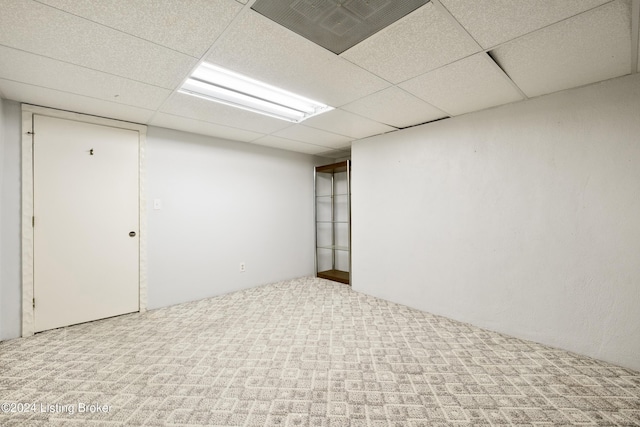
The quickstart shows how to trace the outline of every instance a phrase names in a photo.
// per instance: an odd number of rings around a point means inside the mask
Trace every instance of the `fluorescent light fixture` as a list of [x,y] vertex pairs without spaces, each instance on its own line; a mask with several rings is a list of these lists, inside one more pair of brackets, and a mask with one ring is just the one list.
[[296,123],[300,122],[308,118],[333,109],[329,106],[303,97],[225,69],[208,63],[202,63],[184,83],[179,92],[191,95],[212,101]]

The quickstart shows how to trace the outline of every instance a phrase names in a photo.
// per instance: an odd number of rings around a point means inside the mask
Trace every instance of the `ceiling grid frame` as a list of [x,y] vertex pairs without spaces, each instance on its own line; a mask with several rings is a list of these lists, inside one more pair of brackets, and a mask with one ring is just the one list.
[[490,54],[490,49],[484,49],[483,47],[476,39],[455,17],[439,0],[431,0],[432,3],[437,6],[443,15],[448,17],[460,28],[468,34],[470,38],[472,38],[483,51],[486,55],[487,59],[496,70],[513,88],[519,92],[523,99],[528,99],[527,96],[494,59]]
[[631,13],[629,0],[617,0],[608,2],[520,37],[491,50],[491,54],[514,82],[531,98],[629,74],[630,70],[631,37],[630,24]]
[[[218,42],[230,28],[237,18],[241,14],[251,6],[245,3],[238,13],[218,36],[196,63],[178,85],[159,107],[151,118],[150,121],[154,120],[157,114],[163,112],[163,107],[178,93],[180,89],[190,77],[201,65],[213,50]],[[241,4],[243,2],[236,1]]]
[[440,0],[431,0],[430,2],[434,5],[437,10],[445,17],[450,20],[450,22],[468,35],[477,45],[479,49],[483,49],[482,45],[478,42],[474,36],[464,27],[446,7],[446,6],[441,3]]
[[[120,26],[113,18],[124,12],[122,7],[135,7],[133,13],[144,13],[145,2],[136,1],[128,3],[120,0],[115,0],[114,6],[105,6],[109,16],[103,20],[97,14],[97,10],[101,10],[102,4],[93,11],[86,8],[91,7],[91,1],[79,0],[82,6],[76,6],[69,0],[6,0],[0,7],[0,15],[7,12],[5,22],[0,30],[0,44],[28,55],[34,55],[30,60],[32,64],[46,64],[50,62],[57,65],[50,70],[48,66],[23,65],[22,69],[28,73],[20,73],[20,67],[14,66],[6,55],[0,55],[0,97],[21,102],[34,103],[62,109],[152,125],[172,128],[232,140],[251,143],[271,135],[275,138],[283,138],[278,135],[283,129],[292,128],[286,134],[293,139],[284,138],[300,145],[301,152],[313,149],[308,141],[318,141],[317,135],[305,135],[294,128],[295,124],[256,126],[253,119],[239,120],[243,113],[225,113],[223,118],[215,118],[201,114],[197,118],[186,111],[178,114],[169,107],[176,97],[181,84],[170,86],[165,82],[158,86],[159,75],[155,72],[155,82],[148,78],[149,73],[154,71],[154,62],[150,62],[146,72],[139,67],[139,61],[128,62],[121,60],[127,52],[127,48],[118,48],[117,43],[121,39],[125,42],[120,46],[131,46],[138,50],[146,48],[153,50],[160,49],[164,52],[174,52],[185,58],[191,58],[189,74],[181,76],[182,84],[202,62],[213,59],[213,55],[226,37],[230,36],[242,18],[256,12],[251,10],[254,0],[217,0],[216,6],[209,10],[209,19],[215,19],[215,7],[224,8],[224,14],[232,13],[232,17],[222,25],[218,24],[218,30],[209,33],[201,26],[197,28],[199,34],[210,34],[205,51],[199,56],[187,53],[195,51],[188,46],[178,49],[171,47],[171,43],[156,42],[166,40],[161,33],[161,26],[153,27],[161,21],[153,22],[146,20],[141,24],[147,26],[138,32],[129,22]],[[458,62],[468,60],[473,56],[481,54],[497,75],[493,77],[483,65],[485,76],[492,76],[490,80],[500,88],[504,87],[496,81],[498,74],[523,99],[529,98],[520,87],[521,81],[516,82],[500,61],[494,61],[491,57],[494,50],[514,44],[550,27],[573,28],[569,23],[581,15],[596,11],[613,3],[631,5],[630,24],[631,30],[624,43],[624,50],[630,41],[630,50],[626,54],[625,64],[630,64],[627,72],[637,73],[639,66],[638,30],[640,18],[640,0],[610,0],[601,2],[593,0],[583,3],[586,9],[582,9],[577,1],[571,0],[571,6],[560,6],[556,8],[559,12],[548,13],[541,11],[539,15],[532,16],[532,24],[523,25],[525,33],[512,37],[492,46],[483,47],[480,40],[490,41],[485,37],[475,38],[473,28],[483,27],[466,27],[462,22],[470,23],[468,19],[461,15],[462,20],[456,19],[456,14],[446,7],[450,4],[457,13],[461,3],[457,0],[431,0],[430,2],[372,36],[396,31],[399,26],[407,25],[404,21],[410,16],[431,3],[431,13],[422,15],[430,19],[435,19],[444,28],[455,28],[454,34],[440,32],[437,36],[437,40],[444,40],[445,47],[458,37],[456,34],[464,32],[466,40],[476,45],[476,51],[452,61],[450,54],[447,62],[417,76],[398,81],[381,76],[365,62],[355,61],[343,55],[328,56],[320,51],[330,52],[316,45],[294,44],[290,46],[307,50],[309,52],[298,59],[296,52],[290,52],[290,62],[287,66],[294,67],[306,58],[321,57],[324,61],[311,61],[311,66],[297,67],[296,71],[308,71],[312,74],[300,80],[289,89],[286,85],[287,79],[273,82],[263,76],[263,65],[267,65],[267,71],[275,61],[283,61],[288,57],[284,54],[276,56],[271,62],[263,55],[263,63],[257,58],[246,57],[238,63],[243,64],[259,63],[260,66],[248,66],[252,71],[246,74],[254,78],[262,79],[266,82],[296,92],[302,88],[315,86],[314,93],[333,93],[330,97],[340,102],[329,104],[337,109],[335,120],[321,120],[309,122],[307,128],[342,136],[351,140],[368,137],[366,135],[393,131],[430,122],[428,111],[437,110],[448,116],[460,115],[464,108],[455,107],[453,113],[442,106],[418,97],[423,104],[408,104],[403,106],[407,116],[413,114],[408,126],[402,121],[395,121],[378,113],[384,107],[366,103],[384,104],[395,110],[393,114],[403,114],[402,110],[396,107],[397,103],[386,104],[387,100],[394,99],[392,95],[398,91],[416,98],[416,94],[400,86],[415,77],[438,72],[442,75],[444,69]],[[65,22],[79,22],[72,19],[80,19],[88,24],[76,24],[71,30],[82,28],[94,44],[94,52],[88,52],[90,57],[98,60],[85,60],[80,56],[67,55],[68,51],[76,55],[86,52],[77,47],[88,48],[89,44],[81,44],[60,50],[60,44],[69,35],[59,38],[54,36],[65,27],[61,24]],[[144,96],[138,97],[135,91],[127,96],[109,97],[110,92],[123,95],[129,88],[138,85],[147,85],[151,95],[153,87],[166,91],[162,99]],[[16,47],[9,43],[5,43],[7,34],[13,40],[20,40],[11,35],[21,23],[31,21],[33,29],[26,43],[19,42]],[[278,37],[283,36],[282,31],[271,31],[274,27],[265,26],[261,31],[255,34],[267,39],[276,38],[269,42],[278,45]],[[156,0],[155,7],[167,8],[151,15],[155,16],[165,16],[172,7],[171,0]],[[494,39],[498,41],[503,30],[505,35],[514,34],[514,26],[505,25],[502,29],[478,34],[495,34]],[[470,88],[469,84],[482,84],[482,80],[466,77],[464,73],[457,75],[462,79],[461,84]],[[48,20],[40,8],[51,9],[65,16],[74,17],[65,19],[57,15],[51,15],[56,19]],[[571,85],[571,79],[581,80],[571,74],[573,67],[568,67],[568,88],[597,82],[591,81]],[[484,18],[487,26],[497,21],[490,15],[500,12],[501,8],[492,8]],[[399,39],[392,42],[397,43],[395,51],[402,52],[397,49],[413,49],[414,45]],[[359,88],[349,90],[347,95],[341,92],[345,82],[339,83],[343,77],[350,84],[357,84]],[[412,54],[409,50],[394,60],[400,67],[403,60],[409,60]],[[364,76],[373,76],[376,80],[371,80],[363,86],[356,76],[360,73]],[[93,75],[98,76],[96,80],[105,80],[92,88],[85,83]],[[111,37],[103,43],[99,36],[105,32],[123,35]],[[428,105],[434,108],[420,113],[413,111],[420,105]],[[516,12],[506,2],[506,17]],[[329,152],[343,151],[343,148],[335,149],[336,145],[329,143]],[[167,23],[172,32],[176,30],[180,24]],[[458,96],[457,100],[473,107],[473,102],[462,99]],[[616,61],[620,61],[620,48],[615,49]],[[117,60],[110,68],[105,66],[112,58]],[[73,85],[74,76],[80,76],[79,85]],[[237,55],[250,55],[252,50],[244,50]],[[480,103],[476,106],[481,109],[504,105],[484,106]],[[37,47],[32,40],[42,40],[41,48]],[[602,32],[604,30],[596,22],[594,30]],[[98,50],[105,59],[101,61],[95,55]],[[590,63],[586,62],[590,56],[586,55],[587,60],[583,59],[582,64],[589,67]],[[599,49],[607,50],[606,44],[599,43]],[[180,72],[187,69],[183,58]],[[233,37],[242,37],[243,33],[235,31]],[[456,87],[456,82],[450,78],[445,80]],[[474,73],[473,68],[468,66],[466,73]],[[192,22],[201,23],[204,19],[195,18]],[[170,76],[169,71],[159,72],[165,76]],[[564,17],[555,21],[549,20],[562,15]],[[613,21],[615,25],[621,25],[620,19]],[[25,69],[25,67],[42,68],[42,70]],[[553,41],[547,41],[549,47],[553,47]],[[521,22],[526,23],[528,18],[523,17]],[[277,51],[270,49],[265,55]],[[491,98],[499,102],[500,96]],[[616,33],[619,41],[620,27]],[[288,149],[296,151],[293,144]],[[95,73],[101,73],[106,79],[99,78],[100,74]],[[20,7],[21,4],[31,5],[26,7]],[[154,56],[150,52],[149,57],[153,60]],[[106,47],[98,47],[97,42]],[[243,69],[233,70],[243,73]],[[290,72],[283,75],[296,75]],[[591,75],[598,76],[594,70]],[[436,39],[431,38],[431,42],[435,43]],[[423,27],[416,27],[421,32]],[[271,76],[278,76],[271,71]],[[305,95],[311,98],[318,99],[313,96]],[[536,26],[545,22],[551,23]],[[114,47],[113,51],[109,51],[110,47]],[[494,18],[502,17],[495,14]],[[52,40],[58,41],[57,46]],[[53,49],[45,48],[52,45]],[[482,22],[476,19],[474,23]],[[428,20],[424,25],[430,25]],[[164,58],[160,55],[154,58]],[[120,67],[115,64],[125,64]],[[144,86],[139,87],[144,92]],[[569,15],[573,11],[580,11]],[[150,35],[145,37],[139,34]],[[198,40],[204,41],[206,37]],[[34,26],[34,21],[39,23]],[[188,36],[185,40],[191,40]],[[480,100],[476,94],[476,100]],[[560,29],[557,33],[562,34]]]
[[190,56],[195,59],[198,59],[198,57],[192,55],[178,50],[165,45],[160,44],[154,41],[122,30],[102,23],[60,8],[51,5],[44,2],[40,0],[31,0],[40,4],[45,7],[51,8],[63,13],[68,14],[91,23],[126,35],[132,37],[136,38],[145,42],[151,43],[158,46],[163,48],[172,50],[178,53]]
[[[563,18],[558,19],[529,31],[517,35],[508,39],[485,48],[480,42],[476,40],[479,45],[481,46],[484,51],[488,51],[493,50],[503,45],[508,44],[536,32],[543,30],[548,27],[558,24],[594,10],[598,8],[606,6],[608,4],[621,1],[622,0],[605,0],[601,3],[580,11],[571,15],[566,16]],[[469,32],[461,21],[455,18],[455,13],[450,11],[442,2],[447,0],[431,0],[434,1],[439,1],[442,5],[459,23],[467,32]],[[634,1],[636,0],[629,0]]]
[[490,51],[484,51],[487,60],[494,69],[517,91],[518,91],[525,101],[529,98],[525,93],[513,80],[500,65],[492,56]]

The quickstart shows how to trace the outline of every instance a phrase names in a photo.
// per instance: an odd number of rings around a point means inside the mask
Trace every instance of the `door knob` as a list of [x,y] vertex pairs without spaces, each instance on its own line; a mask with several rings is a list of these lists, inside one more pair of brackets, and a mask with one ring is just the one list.
[[131,231],[130,233],[129,231],[129,235],[130,237],[134,237],[136,236],[136,232],[135,231]]

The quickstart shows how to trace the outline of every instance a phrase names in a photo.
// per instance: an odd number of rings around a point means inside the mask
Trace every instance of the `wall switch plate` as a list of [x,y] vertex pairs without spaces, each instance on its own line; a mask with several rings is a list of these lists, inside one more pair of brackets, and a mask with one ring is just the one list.
[[162,204],[161,199],[154,199],[153,204],[153,209],[156,210],[160,210],[162,208]]
[[239,271],[241,272],[245,272],[246,270],[246,264],[243,262],[241,262],[239,266]]

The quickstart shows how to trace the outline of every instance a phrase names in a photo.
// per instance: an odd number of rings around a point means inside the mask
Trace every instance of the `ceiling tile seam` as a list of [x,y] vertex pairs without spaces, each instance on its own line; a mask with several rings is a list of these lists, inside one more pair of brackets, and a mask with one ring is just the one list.
[[525,37],[553,26],[558,25],[564,22],[575,18],[583,14],[589,13],[598,9],[603,8],[619,0],[610,0],[607,2],[602,4],[583,11],[571,16],[562,19],[544,26],[528,32],[490,47],[483,50],[485,52],[492,51]]
[[430,102],[425,100],[410,92],[402,88],[397,85],[395,85],[396,88],[412,96],[413,97],[418,99],[433,108],[439,111],[447,116],[451,117],[453,116],[452,114],[437,106],[436,106]]
[[[481,52],[483,48],[468,32],[442,4],[440,4],[439,0],[431,0],[430,3],[433,4],[437,11],[440,11],[453,25],[461,28],[473,41],[477,45],[478,51],[464,57],[465,58]],[[390,85],[388,87],[380,90],[387,89],[392,86],[397,86],[400,84],[419,76],[456,62],[457,60],[432,69],[418,75],[396,83],[392,82],[370,70],[365,68],[343,56],[342,55],[351,49],[347,49],[347,50],[338,55],[341,58],[369,73],[379,78]],[[418,8],[409,14],[381,30],[370,37],[370,38],[375,36],[381,32],[397,25],[405,18],[421,8]],[[357,100],[355,100],[342,105],[346,105]],[[421,6],[425,8],[428,4]],[[362,42],[369,39],[365,39]],[[337,108],[342,106],[336,106]]]
[[[352,136],[342,134],[334,132],[330,132],[336,135],[341,136],[347,138],[349,138],[350,142],[360,139],[361,138],[355,138]],[[307,127],[308,127],[325,132],[328,132],[325,128],[315,127],[311,125],[307,125]],[[346,112],[350,114],[354,114],[356,113]],[[365,119],[373,121],[373,120],[366,118]],[[345,112],[347,111],[345,110],[339,110]],[[375,123],[380,124],[380,122],[375,122],[374,120]],[[394,128],[395,131],[398,128]]]
[[485,52],[484,50],[480,50],[467,55],[466,55],[448,63],[441,65],[422,73],[412,77],[410,77],[402,81],[398,82],[395,86],[399,86],[412,80],[428,74],[446,67],[456,63],[467,59],[471,57]]
[[[168,102],[174,97],[177,92],[177,88],[172,88],[174,89],[170,89],[170,94],[160,103],[158,107],[153,113],[149,119],[148,123],[150,123],[156,118],[157,114],[161,113],[166,114],[168,114],[161,111]],[[178,88],[182,86],[188,77],[187,75],[187,78],[184,78],[181,84]],[[198,61],[198,65],[200,62],[202,61]],[[177,116],[180,117],[185,117],[183,116]],[[192,69],[191,74],[193,71]]]
[[[441,69],[465,60],[473,56],[486,53],[489,51],[479,51],[481,52],[476,52],[458,59],[447,64],[440,66],[421,74],[398,83],[397,87],[403,90],[405,90],[398,86],[401,85],[412,80],[416,79]],[[415,94],[406,91],[406,92],[430,105],[446,114],[450,117],[455,117],[456,115],[449,112],[445,110],[440,107],[435,106],[425,99]],[[516,90],[521,93],[526,99],[526,96],[509,77],[505,75],[504,71],[498,66],[505,78],[509,80]],[[493,62],[493,66],[497,66],[496,62],[490,61]]]
[[295,126],[300,123],[291,123],[290,125],[280,129],[272,131],[272,132],[265,134],[265,136],[269,136],[280,137],[277,135],[275,135],[275,133],[283,131],[287,129],[289,129]]
[[439,0],[431,0],[431,2],[434,6],[438,12],[440,12],[442,16],[446,18],[452,24],[457,27],[461,30],[477,45],[478,51],[485,49],[471,34]]
[[[156,118],[157,114],[161,113],[163,112],[161,110],[170,99],[177,93],[175,89],[169,89],[169,93],[158,105],[157,109],[153,110],[152,109],[152,113],[147,122],[149,124]],[[164,114],[169,114],[167,113],[163,113]],[[179,117],[183,117],[181,116],[176,116]]]
[[[394,84],[387,80],[377,75],[366,69],[361,67],[357,64],[355,64],[347,59],[343,58],[357,67],[373,75],[378,77],[388,83],[389,83],[389,86],[383,88],[367,94],[358,98],[345,103],[340,105],[336,105],[333,107],[344,111],[348,111],[341,108],[354,103],[362,100],[369,97],[393,88],[399,89],[404,92],[418,99],[428,105],[434,109],[439,111],[444,114],[451,116],[451,114],[423,99],[417,96],[412,93],[405,90],[398,85],[400,84]],[[388,126],[398,128],[397,126],[391,125],[387,123],[382,123]],[[361,116],[367,119],[377,121],[369,117]],[[358,114],[350,111],[347,112],[354,114]],[[419,76],[417,76],[407,80],[413,79]],[[432,70],[427,72],[434,71]]]
[[[600,85],[606,82],[622,78],[626,76],[632,75],[630,74],[617,75],[619,76],[609,77],[598,81],[585,83],[580,85],[566,88],[547,93],[543,93],[530,97],[526,100],[514,101],[499,105],[489,107],[481,111],[500,108],[506,105],[514,104],[519,102],[523,102],[530,101],[541,98],[548,97],[552,96],[556,94],[579,90],[585,88],[592,86]],[[464,114],[471,114],[476,112],[474,111]]]
[[[411,77],[403,81],[398,82],[396,86],[400,85],[414,79],[425,75],[471,57],[480,53],[488,53],[510,43],[530,35],[536,32],[561,23],[567,20],[572,19],[584,13],[587,13],[599,8],[604,7],[618,0],[611,0],[600,5],[563,19],[554,23],[545,26],[501,43],[486,49],[482,48],[477,52],[470,54],[446,64],[434,68],[416,76]],[[510,77],[506,76],[513,84],[515,84],[510,78]],[[521,93],[521,90],[516,86],[517,90]],[[524,96],[527,96],[523,93]],[[447,111],[441,110],[445,112]]]
[[[351,111],[347,111],[350,113],[375,122],[392,128],[394,129],[391,131],[400,130],[409,127],[415,126],[416,125],[411,125],[403,126],[393,125],[380,120],[370,118]],[[450,115],[441,110],[442,109],[436,108],[444,114]],[[422,99],[418,98],[421,102],[428,103]],[[418,123],[420,124],[427,123],[425,122],[421,122],[423,123]],[[412,94],[412,96],[416,97],[417,98],[416,96]],[[345,111],[347,110],[342,110]]]
[[[370,118],[355,112],[345,110],[342,108],[336,108],[339,110],[346,113],[350,114],[355,115],[363,119],[387,126],[391,127],[395,130],[399,129],[398,126],[391,125],[381,122],[381,121]],[[346,135],[341,135],[347,137],[353,139],[353,137]],[[338,134],[336,135],[340,135],[342,134]]]
[[256,141],[267,136],[272,136],[277,138],[286,140],[291,142],[298,143],[315,147],[324,148],[328,149],[329,150],[335,150],[335,148],[316,144],[309,143],[304,141],[294,140],[290,138],[280,136],[269,134],[270,135],[265,135],[261,137],[255,139],[250,142],[252,143]]
[[[389,88],[395,85],[394,83],[388,80],[372,71],[365,68],[353,62],[346,58],[339,55],[335,55],[338,57],[362,70],[367,73],[368,73],[384,82],[389,85],[377,91],[364,96],[362,98],[373,94],[378,92]],[[339,108],[352,102],[358,101],[360,98],[347,102],[341,105],[334,106],[335,108]]]
[[[259,133],[261,134],[257,137],[248,139],[247,141],[243,141],[249,143],[253,143],[259,139],[263,138],[270,135],[259,132],[253,132],[255,133]],[[248,132],[252,132],[254,131],[250,131]]]
[[11,79],[0,77],[0,80],[10,82],[22,84],[33,87],[45,89],[50,90],[61,93],[70,94],[84,98],[93,99],[117,105],[122,105],[127,106],[135,108],[149,112],[153,112],[155,110],[147,108],[134,105],[127,103],[114,101],[84,94],[67,91],[62,90],[50,87],[29,83]]
[[529,97],[515,82],[497,61],[491,53],[491,50],[484,53],[485,60],[502,76],[505,81],[517,91],[524,100],[529,99]]
[[407,20],[412,15],[417,13],[421,9],[428,6],[431,1],[428,2],[418,7],[409,13],[396,20],[390,24],[376,32],[360,42],[339,54],[334,54],[336,53],[330,51],[333,55],[341,56],[362,43],[368,40],[381,36],[382,33],[390,30],[394,28],[399,25],[403,24],[403,21]]
[[[449,113],[421,98],[420,98],[414,94],[409,92],[402,88],[397,85],[390,83],[390,86],[377,90],[354,100],[345,103],[339,106],[334,107],[346,112],[347,111],[342,108],[348,105],[362,100],[370,96],[375,95],[392,88],[398,89],[413,97],[418,99],[433,108],[439,111],[444,114],[451,116]],[[398,127],[390,124],[382,123],[388,126],[394,127]],[[378,121],[368,117],[364,116],[363,117],[371,120]],[[349,111],[349,113],[358,114],[353,112]]]
[[110,26],[104,24],[73,13],[66,10],[55,7],[45,3],[39,0],[31,0],[47,7],[78,18],[91,23],[117,32],[152,44],[165,49],[188,56],[190,58],[195,59],[199,58],[188,53],[180,51],[176,49],[158,43],[144,38]]
[[[358,139],[351,136],[335,132],[329,131],[323,128],[315,127],[311,125],[305,125],[299,122],[297,125],[305,126],[310,128],[334,135],[343,137],[348,138],[351,142]],[[363,119],[394,128],[393,130],[398,130],[399,128],[395,126],[385,124],[381,122],[361,115],[350,111],[345,110],[339,107],[333,110],[339,110],[345,113],[354,115],[358,116]],[[296,126],[296,124],[293,125],[277,130],[266,135],[277,137],[281,137],[275,134],[291,127]]]
[[40,54],[29,51],[4,44],[0,44],[0,46],[4,47],[31,55],[37,56],[61,63],[66,64],[107,75],[116,77],[148,86],[160,89],[171,91],[173,90],[173,88],[162,86],[139,80],[133,79],[129,77],[118,74],[116,74],[93,68],[83,65]]
[[427,121],[425,122],[419,123],[412,125],[407,126],[397,129],[400,130],[409,129],[409,128],[421,126],[440,121],[449,119],[453,117],[454,116],[446,116],[448,117],[444,117]]
[[[298,126],[306,127],[311,129],[318,130],[331,135],[348,138],[350,142],[354,140],[355,138],[345,135],[340,134],[311,126],[302,124],[303,123],[299,123],[280,129],[264,135],[267,136],[271,136],[279,138],[287,139],[293,141],[297,141],[290,138],[283,137],[276,134],[285,130],[293,127]],[[332,149],[332,147],[322,146],[324,145],[318,145],[319,146]],[[306,143],[312,145],[317,145],[317,144]]]
[[640,0],[632,0],[631,31],[631,73],[633,74],[638,72],[638,60],[640,37]]
[[150,122],[154,119],[158,113],[162,113],[162,108],[170,101],[189,78],[213,51],[215,47],[226,33],[228,32],[241,15],[250,9],[246,3],[235,16],[229,22],[222,32],[220,32],[217,38],[213,41],[209,47],[203,54],[197,61],[176,87],[169,89],[173,92],[168,95],[166,99],[161,103],[156,111],[152,115],[149,121]]
[[[223,127],[228,129],[235,130],[257,134],[263,135],[257,138],[269,135],[267,133],[249,130],[245,128],[240,128],[219,123],[215,122],[212,122],[187,116],[176,114],[160,111],[156,111],[156,113],[172,116],[174,117],[186,119],[203,123]],[[147,123],[151,123],[156,115],[154,114]],[[155,111],[153,110],[147,110],[150,111]]]

